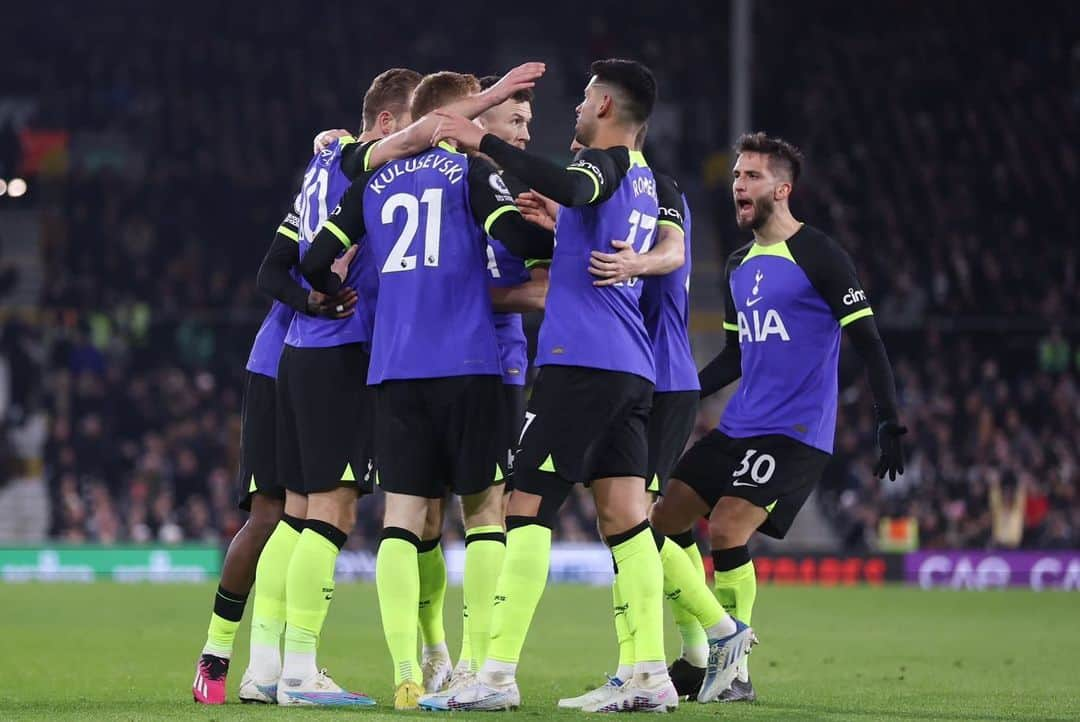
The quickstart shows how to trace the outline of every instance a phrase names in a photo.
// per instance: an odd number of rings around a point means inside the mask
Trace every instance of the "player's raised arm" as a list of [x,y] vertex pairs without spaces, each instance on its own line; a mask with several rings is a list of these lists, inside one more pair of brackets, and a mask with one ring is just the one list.
[[[462,98],[446,106],[445,111],[471,119],[512,97],[516,93],[534,87],[536,80],[545,73],[546,65],[541,62],[529,62],[518,66],[507,73],[493,86],[479,93]],[[427,114],[405,128],[382,139],[366,153],[361,171],[375,169],[388,162],[420,153],[431,145],[430,140],[440,120],[432,114]]]
[[339,204],[323,224],[313,239],[312,245],[298,266],[302,274],[314,290],[330,295],[338,293],[345,276],[339,269],[335,270],[335,260],[342,251],[350,249],[365,233],[363,214],[363,195],[365,183],[358,180],[346,191]]
[[571,207],[588,205],[606,200],[616,189],[621,175],[611,154],[586,148],[569,166],[564,167],[510,145],[493,134],[487,133],[462,116],[440,110],[433,114],[439,118],[439,124],[431,139],[432,145],[447,139],[456,140],[461,148],[478,151],[490,157],[501,167],[528,185],[561,205]]
[[655,174],[659,211],[659,220],[657,224],[657,241],[646,253],[636,253],[630,244],[616,239],[610,244],[617,250],[613,253],[591,251],[589,272],[598,278],[593,285],[600,286],[614,285],[635,277],[666,275],[683,266],[686,261],[686,251],[682,195],[673,179],[661,174]]

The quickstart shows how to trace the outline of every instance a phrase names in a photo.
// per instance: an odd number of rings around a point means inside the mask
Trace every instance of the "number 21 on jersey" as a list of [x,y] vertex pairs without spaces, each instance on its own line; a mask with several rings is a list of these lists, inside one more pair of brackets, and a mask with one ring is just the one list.
[[381,220],[384,225],[394,224],[396,212],[402,208],[405,212],[405,223],[382,268],[382,273],[410,271],[417,269],[417,257],[415,252],[409,253],[420,225],[421,205],[425,206],[424,238],[423,243],[423,265],[429,267],[437,267],[439,262],[440,238],[443,188],[427,188],[419,199],[415,195],[407,193],[397,193],[388,198],[381,211]]

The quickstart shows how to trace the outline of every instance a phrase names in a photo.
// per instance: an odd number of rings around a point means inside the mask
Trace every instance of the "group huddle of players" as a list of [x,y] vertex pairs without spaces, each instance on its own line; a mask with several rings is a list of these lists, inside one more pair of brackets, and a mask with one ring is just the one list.
[[[558,706],[600,712],[671,711],[683,697],[701,702],[754,700],[747,664],[756,579],[747,543],[755,530],[782,539],[833,451],[841,328],[865,361],[878,417],[879,475],[903,473],[893,373],[851,260],[833,239],[792,217],[787,201],[800,176],[801,154],[787,142],[760,133],[743,136],[736,147],[733,188],[737,224],[755,237],[728,258],[724,350],[699,373],[688,340],[691,211],[673,179],[652,171],[641,150],[657,90],[651,71],[639,62],[613,59],[593,62],[575,125],[573,162],[564,167],[526,152],[534,84],[546,68],[526,62],[501,78],[392,69],[376,77],[364,97],[363,130],[320,132],[300,189],[259,269],[258,285],[275,300],[251,348],[243,410],[241,506],[251,515],[229,547],[192,693],[199,703],[222,704],[235,633],[254,584],[250,659],[238,693],[245,703],[370,706],[372,698],[345,691],[316,665],[316,646],[333,595],[335,560],[355,523],[357,499],[380,485],[386,502],[375,570],[381,618],[393,666],[395,709],[509,710],[521,704],[515,669],[548,573],[552,529],[573,484],[584,483],[595,497],[599,534],[611,550],[615,572],[612,598],[620,664],[606,684]],[[460,496],[465,531],[464,636],[456,665],[446,645],[442,615],[447,576],[439,537],[450,493]],[[717,427],[683,454],[700,399],[742,378]],[[544,309],[534,365],[539,369],[526,404],[527,346],[520,313]],[[669,598],[682,639],[682,655],[669,667],[664,657],[663,597]],[[691,528],[707,516],[715,577],[710,590]]]

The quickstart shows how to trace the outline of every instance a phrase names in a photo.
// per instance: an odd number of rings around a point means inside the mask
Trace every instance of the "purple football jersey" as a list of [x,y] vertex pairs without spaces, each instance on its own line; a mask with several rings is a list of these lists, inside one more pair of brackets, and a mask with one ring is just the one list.
[[[591,251],[610,252],[612,239],[624,239],[639,253],[647,251],[654,238],[658,216],[658,205],[655,180],[641,152],[613,149],[609,151],[585,150],[571,166],[591,175],[599,188],[603,182],[617,185],[608,199],[593,205],[560,209],[556,222],[555,244],[545,316],[539,335],[537,365],[568,365],[631,373],[651,381],[655,379],[652,347],[639,306],[642,284],[636,278],[615,286],[599,287],[593,285],[595,278],[588,271]],[[621,153],[628,166],[621,177],[603,178],[599,167],[588,160],[590,153]]]
[[[287,345],[303,348],[319,348],[371,341],[378,282],[378,277],[371,251],[367,243],[361,242],[343,284],[357,291],[359,297],[354,314],[344,319],[332,319],[302,314],[295,314],[285,339]],[[313,158],[307,168],[298,198],[299,232],[299,247],[300,259],[307,253],[317,232],[328,216],[328,209],[334,208],[350,185],[350,181],[343,173],[341,167],[341,151],[356,140],[346,137],[336,141]],[[299,278],[304,288],[310,288],[309,283]]]

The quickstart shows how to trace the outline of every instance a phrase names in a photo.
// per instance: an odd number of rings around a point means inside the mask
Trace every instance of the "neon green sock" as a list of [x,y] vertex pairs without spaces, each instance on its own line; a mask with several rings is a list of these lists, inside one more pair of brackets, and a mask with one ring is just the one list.
[[[420,590],[418,540],[413,534],[414,541],[398,537],[384,537],[379,546],[376,563],[376,579],[383,630],[394,665],[394,681],[395,687],[407,679],[419,683],[422,679],[421,670],[417,655],[418,613]],[[403,530],[397,530],[403,534],[409,534]]]
[[466,622],[463,632],[462,653],[460,659],[470,660],[470,669],[478,671],[487,653],[491,633],[494,595],[506,554],[506,536],[500,525],[475,526],[466,530],[463,590]]
[[281,664],[280,648],[286,620],[286,581],[291,558],[301,533],[285,521],[280,521],[260,554],[256,569],[250,640],[250,665],[259,680],[279,677]]
[[315,654],[321,632],[334,592],[334,570],[336,559],[346,536],[344,532],[323,521],[309,520],[297,543],[290,561],[286,583],[286,611],[287,625],[284,644],[285,660],[282,677],[305,679],[315,673]]
[[664,572],[664,595],[672,604],[673,615],[683,640],[684,648],[708,649],[705,629],[714,625],[724,618],[725,611],[710,589],[704,575],[697,570],[688,556],[680,546],[669,538],[665,538],[660,554]]
[[525,639],[537,606],[545,588],[549,568],[551,544],[551,530],[535,523],[509,530],[506,535],[506,548],[503,569],[497,581],[491,627],[491,636],[487,655],[488,659],[514,664],[518,662]]
[[663,639],[663,569],[651,528],[646,527],[630,538],[611,547],[619,573],[622,597],[629,605],[633,619],[635,665],[663,663],[665,659]]
[[225,658],[230,658],[236,631],[240,622],[228,620],[215,613],[212,613],[207,633],[207,641],[202,652]]
[[635,661],[634,637],[627,605],[623,599],[620,582],[620,575],[616,574],[612,587],[613,603],[613,615],[619,651],[617,677],[624,681],[629,681]]
[[445,560],[439,540],[435,539],[433,548],[418,553],[419,593],[418,613],[420,629],[424,645],[435,646],[445,642],[445,633],[443,615],[444,603],[447,585],[447,576]]
[[734,617],[747,624],[751,624],[752,611],[756,596],[756,573],[752,560],[742,565],[728,571],[714,571],[714,586],[717,597],[725,610]]
[[[727,612],[744,623],[751,624],[752,611],[756,596],[756,573],[752,560],[733,569],[724,571],[714,571],[714,586],[717,597]],[[748,657],[740,672],[740,676],[745,682],[748,677]]]

